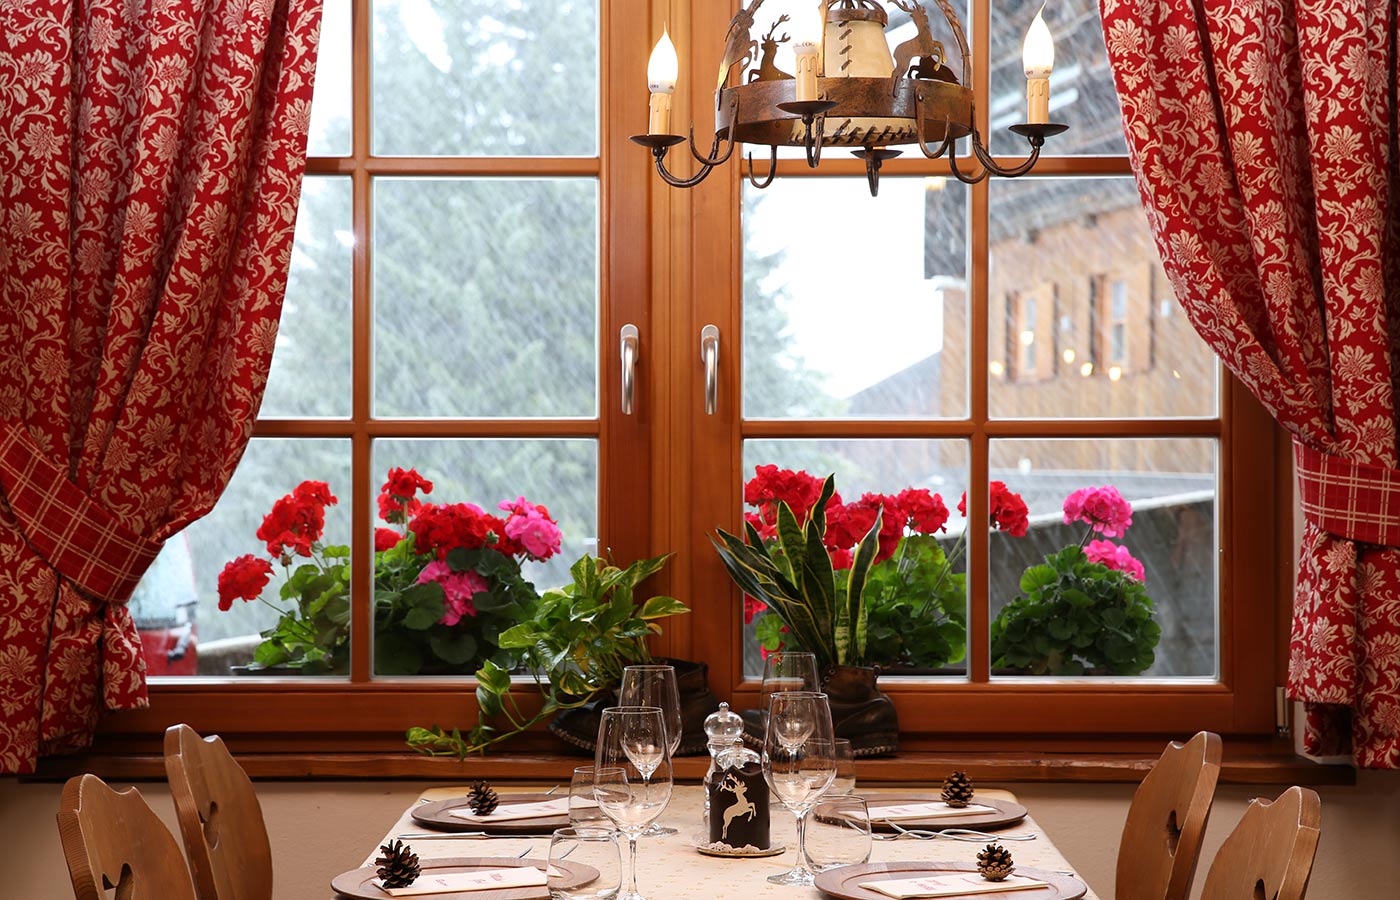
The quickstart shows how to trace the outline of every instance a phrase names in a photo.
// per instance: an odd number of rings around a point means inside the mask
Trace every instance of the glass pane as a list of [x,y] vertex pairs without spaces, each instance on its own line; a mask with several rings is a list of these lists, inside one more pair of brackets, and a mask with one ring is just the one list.
[[764,192],[746,188],[744,216],[744,415],[753,418],[917,418],[962,417],[967,410],[966,186],[940,178],[889,178],[882,180],[879,198],[871,198],[864,179],[780,179]]
[[323,10],[307,151],[309,156],[349,156],[352,151],[351,119],[352,115],[352,0],[326,0]]
[[[585,553],[597,553],[598,459],[597,442],[591,439],[393,439],[374,442],[373,464],[377,479],[371,490],[377,497],[384,474],[392,468],[412,468],[434,485],[426,500],[438,504],[471,503],[490,515],[502,514],[498,504],[522,498],[545,507],[562,536],[559,550],[545,562],[523,561],[522,574],[539,591],[569,582],[569,566]],[[464,577],[449,589],[465,591],[443,607],[442,616],[415,623],[408,619],[409,601],[388,591],[414,583],[429,559],[421,556],[410,563],[411,571],[390,585],[384,554],[380,554],[376,623],[375,671],[383,675],[472,673],[491,655],[498,633],[514,621],[479,610],[466,601],[468,593],[482,588]],[[402,532],[404,526],[378,521],[377,526]]]
[[303,184],[287,287],[268,383],[260,413],[264,417],[347,417],[351,414],[352,298],[352,259],[354,243],[351,206],[352,190],[351,179],[339,177],[306,177]]
[[[866,494],[883,494],[919,517],[929,534],[889,533],[869,577],[865,593],[868,616],[868,659],[889,674],[960,674],[965,672],[966,613],[964,520],[956,508],[967,481],[968,449],[966,442],[954,440],[787,440],[765,439],[744,442],[745,495],[755,501],[744,513],[771,519],[774,509],[761,506],[765,496],[791,501],[804,495],[800,484],[834,473],[842,505],[828,504],[828,542],[838,574],[837,592],[844,590],[849,548],[861,536],[847,537],[850,532],[868,529],[881,499]],[[785,641],[778,618],[748,600],[744,610],[744,671],[749,678],[762,675],[764,656]],[[932,498],[899,500],[898,494],[910,489],[929,491]],[[922,514],[940,507],[948,514],[941,530],[935,526],[944,513],[929,512],[933,524]],[[782,474],[782,470],[807,474],[808,478]],[[758,468],[776,465],[777,473]]]
[[1022,59],[1023,39],[1037,12],[1044,5],[1044,18],[1054,38],[1055,61],[1050,81],[1050,120],[1070,125],[1070,130],[1047,141],[1046,152],[1058,155],[1120,155],[1126,153],[1118,99],[1106,53],[1097,0],[1067,0],[1046,6],[1042,0],[996,0],[992,6],[990,94],[989,114],[993,153],[1024,156],[1030,151],[1025,139],[1008,131],[1008,126],[1027,121],[1026,80]]
[[[1217,676],[1217,443],[1210,439],[1160,439],[1128,440],[1001,440],[990,443],[990,477],[1021,497],[1028,509],[1028,529],[1018,538],[1012,529],[992,532],[989,580],[993,675]],[[1028,580],[1044,584],[1032,593],[1025,589]]]
[[378,179],[374,195],[374,316],[375,412],[385,416],[444,417],[595,416],[598,372],[598,186],[596,180],[446,179]]
[[[346,440],[256,438],[251,441],[229,485],[212,512],[170,539],[130,600],[131,611],[140,633],[149,676],[259,674],[247,668],[264,642],[263,658],[269,658],[273,647],[258,634],[279,624],[278,609],[293,612],[299,605],[278,595],[290,573],[256,535],[275,503],[305,479],[325,481],[340,502],[325,509],[324,544],[349,544],[351,537],[350,442]],[[284,631],[330,650],[322,662],[306,666],[304,674],[346,674],[349,660],[348,600],[334,601],[309,622],[299,613]],[[272,563],[271,581],[252,601],[230,597],[228,610],[220,610],[219,578],[227,563],[247,554]],[[302,668],[282,666],[262,674],[303,674]],[[294,555],[292,570],[310,560]]]
[[373,152],[380,155],[515,156],[593,156],[598,152],[599,90],[599,5],[597,0],[514,0],[508,4],[482,0],[375,0],[373,43]]
[[994,180],[990,188],[989,368],[991,415],[1004,418],[1196,417],[1217,415],[1218,364],[1177,304],[1148,230],[1133,180],[1126,178]]

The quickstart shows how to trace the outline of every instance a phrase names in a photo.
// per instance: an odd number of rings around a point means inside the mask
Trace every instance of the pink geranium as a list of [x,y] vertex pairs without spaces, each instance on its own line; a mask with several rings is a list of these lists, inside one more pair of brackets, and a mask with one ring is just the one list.
[[453,627],[465,616],[476,616],[476,610],[471,598],[476,594],[489,591],[489,583],[475,571],[453,572],[445,561],[435,560],[426,565],[417,578],[418,583],[437,582],[444,590],[445,612],[439,623]]
[[1106,540],[1095,540],[1087,544],[1084,548],[1085,555],[1090,561],[1100,563],[1111,569],[1121,571],[1141,582],[1145,582],[1145,571],[1142,563],[1133,556],[1126,547]]
[[1077,489],[1067,497],[1064,504],[1064,522],[1068,524],[1080,521],[1090,525],[1091,529],[1108,537],[1121,537],[1132,523],[1132,506],[1113,486]]
[[499,508],[510,513],[505,523],[505,532],[508,538],[518,544],[535,560],[547,560],[560,550],[562,537],[559,528],[549,515],[546,507],[531,503],[522,496],[513,501],[501,501]]

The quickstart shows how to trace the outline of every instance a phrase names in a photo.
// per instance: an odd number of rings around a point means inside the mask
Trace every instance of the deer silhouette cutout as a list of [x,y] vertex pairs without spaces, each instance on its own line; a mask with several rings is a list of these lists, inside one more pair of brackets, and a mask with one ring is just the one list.
[[721,838],[722,842],[727,840],[727,831],[733,820],[742,816],[752,821],[757,811],[756,807],[747,797],[747,785],[737,780],[731,771],[726,777],[721,786],[734,794],[736,799],[734,803],[728,806],[724,811]]
[[783,13],[774,23],[767,33],[761,40],[761,59],[759,68],[749,73],[749,81],[792,79],[793,76],[779,69],[775,64],[776,55],[779,45],[790,40],[790,35],[786,34],[779,38],[774,36],[778,27],[789,20],[789,15]]
[[894,53],[895,65],[891,79],[897,84],[919,57],[927,57],[932,58],[937,67],[942,67],[946,60],[946,54],[943,44],[932,37],[928,13],[920,3],[913,0],[892,0],[895,6],[910,15],[917,28],[917,35],[899,44]]
[[719,70],[716,91],[724,88],[730,72],[735,65],[746,64],[753,61],[758,51],[759,44],[751,38],[750,29],[754,23],[754,13],[764,0],[754,0],[747,8],[741,8],[732,19],[727,32],[725,48]]

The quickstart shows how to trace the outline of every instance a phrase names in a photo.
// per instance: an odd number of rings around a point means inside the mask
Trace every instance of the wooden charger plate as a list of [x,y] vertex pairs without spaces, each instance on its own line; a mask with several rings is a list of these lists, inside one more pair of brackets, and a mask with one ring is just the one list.
[[[433,858],[420,860],[423,874],[445,874],[475,870],[509,868],[531,866],[544,871],[548,861],[512,858],[474,858]],[[392,896],[374,883],[377,875],[375,867],[367,867],[340,874],[331,883],[332,888],[341,895],[359,900],[384,900]],[[478,890],[419,895],[427,900],[549,900],[549,890],[544,885],[496,890]],[[565,876],[565,881],[556,882],[556,888],[570,889],[586,885],[599,877],[599,872],[592,867],[563,860],[554,862],[554,868]]]
[[[1027,813],[1026,807],[1011,801],[996,799],[985,799],[974,796],[970,803],[993,807],[996,812],[917,819],[896,819],[894,823],[904,829],[935,830],[962,828],[985,830],[1013,825],[1024,819]],[[880,795],[863,796],[872,811],[879,806],[887,806],[938,801],[941,797],[930,795]],[[874,831],[892,833],[898,830],[889,821],[876,819],[872,812],[871,825]]]
[[[568,827],[570,823],[567,812],[554,816],[504,821],[491,823],[470,821],[450,814],[451,809],[468,809],[469,802],[467,797],[457,797],[418,805],[410,811],[413,820],[422,826],[439,831],[456,832],[480,831],[489,834],[514,835],[549,835],[556,829]],[[540,793],[501,794],[499,809],[503,809],[510,805],[557,800],[559,796]]]
[[[868,864],[840,867],[819,873],[814,884],[822,893],[840,900],[891,900],[889,896],[858,886],[862,881],[893,880],[963,872],[976,872],[976,865],[951,862],[897,862]],[[1087,894],[1087,886],[1076,878],[1043,870],[1018,866],[1013,873],[1048,882],[1046,887],[949,896],[939,900],[958,900],[961,896],[971,900],[1076,900]]]

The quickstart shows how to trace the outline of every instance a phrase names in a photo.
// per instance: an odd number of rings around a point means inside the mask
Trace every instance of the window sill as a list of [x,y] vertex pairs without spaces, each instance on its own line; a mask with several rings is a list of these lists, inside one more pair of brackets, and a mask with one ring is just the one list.
[[[252,778],[261,780],[350,779],[396,779],[460,782],[472,779],[567,782],[574,767],[585,762],[585,757],[550,754],[502,753],[462,761],[402,753],[258,753],[237,755],[238,760]],[[966,770],[975,782],[987,784],[1041,782],[1106,783],[1138,783],[1158,756],[1132,753],[1100,754],[1001,752],[914,752],[858,762],[858,779],[868,783],[924,783],[955,768]],[[1353,785],[1357,775],[1350,766],[1323,765],[1292,755],[1257,754],[1228,757],[1223,761],[1220,784]],[[59,781],[87,771],[111,781],[164,780],[163,758],[157,754],[98,754],[42,760],[38,771],[24,780]],[[708,757],[682,757],[675,762],[678,779],[700,781],[708,765]]]

